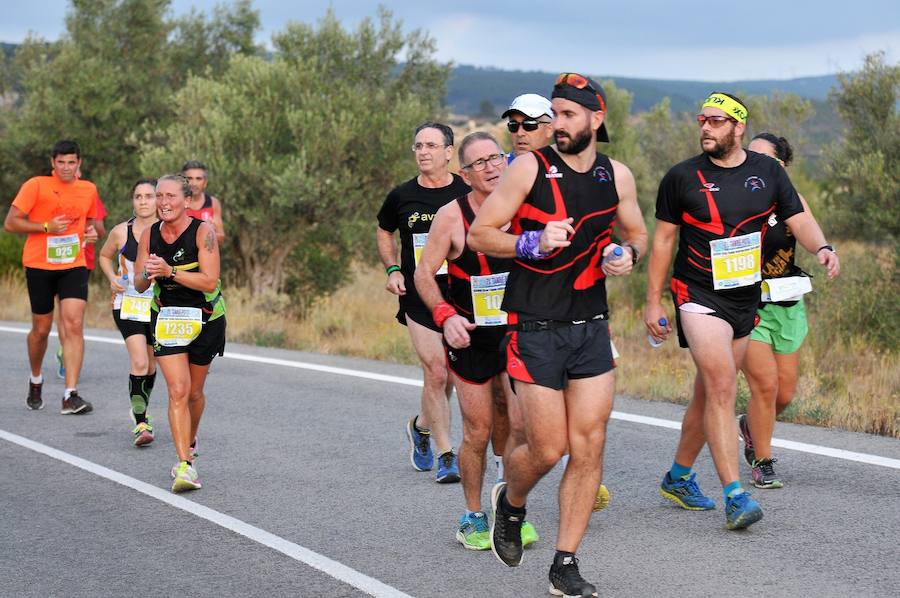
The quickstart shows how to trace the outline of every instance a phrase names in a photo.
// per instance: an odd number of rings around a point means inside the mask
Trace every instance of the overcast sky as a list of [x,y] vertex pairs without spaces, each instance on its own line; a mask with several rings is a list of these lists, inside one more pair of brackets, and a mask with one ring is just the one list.
[[[423,28],[437,40],[439,60],[512,69],[552,71],[575,70],[602,76],[700,80],[777,79],[821,75],[858,68],[867,52],[884,50],[890,63],[900,61],[900,2],[896,0],[746,0],[735,2],[697,2],[693,0],[520,0],[516,2],[455,0],[428,3],[420,0],[382,0],[407,29]],[[352,29],[362,17],[374,15],[378,3],[354,0],[254,0],[263,24],[259,42],[267,44],[271,33],[280,30],[288,20],[315,22],[332,6],[340,20]],[[51,41],[64,31],[64,15],[70,7],[69,0],[5,1],[0,13],[0,41],[20,42],[30,30]],[[173,14],[183,14],[193,6],[207,12],[226,0],[172,0]]]

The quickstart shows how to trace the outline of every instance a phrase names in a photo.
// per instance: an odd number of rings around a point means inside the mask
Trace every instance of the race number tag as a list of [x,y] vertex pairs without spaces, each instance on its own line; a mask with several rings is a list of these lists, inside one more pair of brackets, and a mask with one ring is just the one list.
[[[428,237],[428,233],[418,233],[412,235],[414,252],[414,258],[415,264],[417,267],[420,261],[422,252]],[[447,274],[448,270],[447,260],[445,260],[435,274],[436,275],[440,275]]]
[[471,291],[475,322],[476,326],[498,326],[507,324],[507,313],[500,309],[503,300],[505,287],[508,276],[508,272],[470,277]]
[[761,260],[761,235],[759,232],[723,239],[710,240],[710,253],[712,265],[714,290],[731,289],[751,285],[761,280],[760,264]]
[[806,276],[793,276],[763,280],[761,287],[761,302],[798,301],[803,295],[812,291],[810,278]]
[[66,264],[73,263],[76,259],[78,255],[80,246],[80,240],[78,234],[58,236],[47,236],[47,262],[50,264]]
[[145,292],[139,293],[133,288],[128,288],[123,295],[120,310],[120,319],[125,320],[148,323],[150,320],[151,302],[153,298],[153,289],[152,285]]
[[203,326],[201,308],[186,307],[162,307],[157,318],[155,329],[156,341],[163,347],[181,347],[188,346],[200,333]]

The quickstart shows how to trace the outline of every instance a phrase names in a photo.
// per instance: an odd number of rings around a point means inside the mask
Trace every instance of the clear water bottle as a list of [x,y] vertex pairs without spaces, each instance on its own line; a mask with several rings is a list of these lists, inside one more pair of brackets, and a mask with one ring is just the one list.
[[120,280],[120,285],[124,288],[128,289],[128,285],[129,277],[127,272],[124,272]]
[[[651,334],[648,334],[648,342],[651,347],[656,348],[660,347],[664,342],[664,340],[657,341]],[[667,327],[667,322],[666,318],[660,318],[658,322],[659,326],[663,328]]]
[[623,254],[623,250],[621,246],[616,246],[613,250],[603,257],[601,263],[606,263],[606,262],[620,258]]

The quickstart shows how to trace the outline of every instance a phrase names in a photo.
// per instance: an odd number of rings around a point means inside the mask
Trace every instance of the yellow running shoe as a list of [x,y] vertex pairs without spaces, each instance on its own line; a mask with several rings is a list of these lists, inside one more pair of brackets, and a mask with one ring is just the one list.
[[593,508],[593,512],[598,512],[608,507],[610,502],[610,492],[604,484],[600,484],[595,499]]

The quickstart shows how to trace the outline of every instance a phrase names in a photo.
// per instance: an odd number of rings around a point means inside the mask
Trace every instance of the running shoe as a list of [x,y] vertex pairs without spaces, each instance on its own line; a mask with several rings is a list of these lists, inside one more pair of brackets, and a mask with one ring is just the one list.
[[522,544],[523,548],[527,547],[537,542],[540,538],[533,524],[527,521],[523,521],[521,531]]
[[573,556],[565,555],[555,558],[549,572],[549,578],[550,582],[549,589],[550,594],[567,598],[586,598],[598,596],[595,586],[587,582],[580,574],[578,566],[578,559]]
[[482,551],[483,550],[490,550],[490,526],[486,514],[481,512],[470,514],[465,514],[460,518],[459,527],[456,533],[456,538],[466,549]]
[[196,459],[199,455],[198,446],[199,448],[198,439],[196,436],[192,442],[189,446],[191,453],[192,459]]
[[438,467],[436,475],[436,482],[444,484],[449,483],[455,483],[460,481],[460,474],[458,466],[457,457],[452,451],[448,451],[438,456]]
[[734,495],[726,500],[725,512],[726,516],[726,529],[732,530],[743,529],[758,521],[764,516],[761,508],[757,501],[753,500],[749,492],[742,492]]
[[600,483],[595,499],[593,508],[593,512],[598,512],[608,507],[610,500],[610,494],[606,486]]
[[142,422],[136,425],[132,432],[134,436],[133,442],[134,446],[143,446],[152,443],[154,438],[152,425],[148,421]]
[[61,345],[56,352],[56,360],[58,365],[57,374],[57,378],[64,380],[65,378],[65,371],[66,373],[63,357],[63,351]]
[[430,434],[423,434],[418,431],[416,427],[417,415],[409,420],[406,427],[406,431],[410,446],[410,459],[413,467],[418,471],[430,471],[434,465],[434,458],[430,443]]
[[197,473],[193,466],[184,461],[182,461],[173,468],[175,474],[171,492],[175,493],[193,490],[201,488],[201,484]]
[[710,510],[715,509],[715,502],[703,494],[695,480],[697,473],[693,473],[679,480],[672,480],[668,471],[662,480],[659,490],[659,492],[663,497],[688,510]]
[[92,404],[89,402],[81,398],[76,391],[72,391],[68,399],[62,399],[62,405],[61,414],[86,414],[92,411]]
[[738,419],[740,434],[742,440],[744,444],[744,455],[748,465],[753,466],[753,462],[756,460],[755,451],[746,414],[742,414]]
[[751,469],[753,483],[756,488],[765,489],[777,489],[783,487],[783,483],[775,473],[773,465],[778,459],[761,459],[753,462]]
[[29,382],[29,392],[25,403],[30,410],[39,410],[43,408],[42,391],[42,383],[36,384]]
[[506,482],[500,482],[493,487],[491,495],[493,518],[491,528],[491,548],[493,553],[501,562],[510,567],[517,567],[522,561],[524,551],[522,543],[521,530],[523,526],[524,514],[515,514],[502,509],[502,499],[506,491]]

